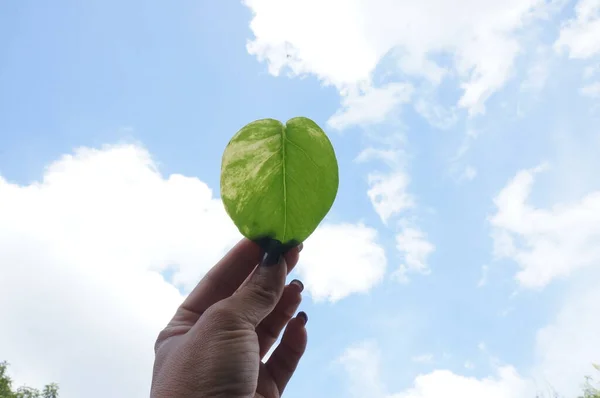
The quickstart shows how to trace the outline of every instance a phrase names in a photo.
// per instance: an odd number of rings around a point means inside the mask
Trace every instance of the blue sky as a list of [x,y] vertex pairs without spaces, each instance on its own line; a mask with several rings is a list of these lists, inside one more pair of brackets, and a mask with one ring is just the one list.
[[284,120],[300,115],[311,117],[328,132],[338,155],[341,182],[337,201],[321,228],[308,241],[296,274],[307,286],[302,309],[309,313],[309,349],[286,395],[292,397],[434,398],[444,396],[530,397],[550,384],[567,397],[574,396],[594,361],[599,362],[600,298],[594,288],[600,280],[600,183],[597,177],[600,111],[600,2],[596,0],[461,0],[454,5],[438,0],[424,2],[252,0],[241,2],[180,1],[173,2],[60,1],[46,4],[30,1],[8,1],[0,5],[0,291],[1,311],[0,358],[10,361],[16,382],[39,385],[56,380],[67,396],[88,396],[99,372],[111,382],[110,396],[147,396],[152,358],[151,343],[185,293],[239,236],[218,201],[220,156],[228,140],[242,125],[265,116]]

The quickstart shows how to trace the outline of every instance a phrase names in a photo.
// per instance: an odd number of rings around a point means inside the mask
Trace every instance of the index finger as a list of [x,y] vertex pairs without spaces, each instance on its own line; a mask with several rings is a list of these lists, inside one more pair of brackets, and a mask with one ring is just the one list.
[[[198,315],[199,316],[211,306],[217,302],[231,296],[244,282],[252,272],[261,259],[264,253],[258,244],[248,239],[244,238],[225,255],[202,279],[183,302],[180,308]],[[298,261],[298,248],[294,248],[285,254],[288,265],[288,273],[295,266]]]
[[201,280],[182,303],[181,307],[187,310],[200,315],[209,307],[215,303],[231,295],[247,277],[254,268],[262,256],[262,250],[256,243],[244,238],[233,247]]

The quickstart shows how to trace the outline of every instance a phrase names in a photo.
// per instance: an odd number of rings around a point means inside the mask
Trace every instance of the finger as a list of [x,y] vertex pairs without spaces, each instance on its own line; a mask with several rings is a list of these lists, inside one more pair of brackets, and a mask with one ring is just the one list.
[[287,266],[284,257],[276,250],[267,251],[263,259],[252,274],[246,284],[239,289],[235,294],[219,303],[219,309],[238,314],[240,320],[245,323],[254,330],[261,321],[272,312],[282,295],[285,285],[285,280],[287,273]]
[[231,295],[252,271],[262,255],[262,251],[257,244],[247,239],[243,239],[233,248],[207,273],[179,307],[167,326],[161,331],[156,341],[155,350],[170,337],[185,333],[196,324],[201,315],[213,304]]
[[[180,306],[167,326],[160,334],[157,340],[157,346],[161,342],[174,335],[185,333],[193,326],[207,309],[216,303],[232,295],[249,276],[256,267],[264,253],[258,244],[247,239],[243,239],[227,253],[202,279]],[[288,251],[284,256],[291,262],[292,268],[297,264],[302,244]]]
[[287,384],[294,373],[301,358],[305,351],[307,342],[307,334],[305,326],[308,319],[304,312],[300,312],[296,317],[289,322],[285,330],[281,341],[265,365],[279,391],[281,396]]
[[[287,272],[288,274],[294,269],[297,264],[299,260],[299,254],[303,248],[302,242],[300,245],[289,250],[284,254],[284,258],[286,262],[287,266]],[[238,290],[245,286],[248,282],[252,276],[252,272],[246,279],[238,288]]]
[[[248,280],[250,275],[262,257],[264,252],[259,245],[254,242],[247,239],[243,239],[224,256],[202,279],[181,305],[183,311],[197,315],[195,320],[209,307],[221,300],[230,296],[244,283]],[[299,246],[291,249],[285,255],[286,260],[291,271],[299,261],[299,253],[302,249],[302,243]]]
[[257,244],[247,239],[243,239],[226,254],[204,277],[192,291],[184,301],[180,308],[200,316],[208,307],[221,300],[232,295],[244,281],[252,271],[260,260],[263,252]]
[[304,288],[302,283],[298,280],[293,280],[290,284],[286,286],[281,298],[272,312],[257,326],[256,331],[258,337],[260,350],[260,356],[262,359],[277,340],[281,332],[287,324],[293,317],[302,300],[301,292]]
[[291,249],[285,253],[285,260],[287,264],[288,270],[288,274],[292,271],[297,264],[299,260],[299,255],[303,248],[303,244],[302,243],[299,245]]

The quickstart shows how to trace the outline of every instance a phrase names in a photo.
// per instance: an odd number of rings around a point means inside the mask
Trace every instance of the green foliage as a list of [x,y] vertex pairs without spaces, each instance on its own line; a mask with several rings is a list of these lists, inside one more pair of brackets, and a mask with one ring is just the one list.
[[245,126],[232,138],[223,154],[221,173],[221,197],[228,213],[242,234],[248,238],[257,241],[268,238],[277,240],[285,245],[299,244],[311,235],[330,209],[336,197],[339,182],[338,175],[338,166],[334,150],[327,136],[317,124],[308,118],[296,117],[284,124],[274,119],[257,120]]
[[[600,382],[596,381],[590,376],[586,376],[584,384],[582,386],[582,391],[583,395],[578,396],[577,398],[600,398]],[[538,394],[535,398],[566,398],[553,391],[548,394]],[[593,364],[594,368],[598,371],[600,371],[600,365]]]
[[[578,398],[600,398],[600,383],[594,380],[590,375],[585,378],[585,382],[583,386],[583,391],[584,395]],[[594,368],[598,371],[600,371],[600,366],[594,363]]]
[[52,383],[45,386],[42,392],[42,397],[45,398],[58,398],[58,394],[59,388],[57,384],[53,383]]
[[18,388],[14,395],[15,397],[16,398],[41,398],[40,391],[36,389],[29,387],[24,386]]
[[0,398],[59,398],[59,386],[53,383],[46,385],[42,391],[37,389],[25,386],[20,387],[14,392],[12,388],[12,379],[7,375],[8,362],[0,362]]
[[0,362],[0,398],[13,398],[14,396],[12,389],[12,380],[8,377],[7,373],[7,369],[8,365],[6,362]]

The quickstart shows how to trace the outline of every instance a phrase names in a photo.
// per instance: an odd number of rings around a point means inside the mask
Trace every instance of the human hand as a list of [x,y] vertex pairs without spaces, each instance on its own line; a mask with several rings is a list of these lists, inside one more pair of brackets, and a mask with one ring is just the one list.
[[[296,280],[285,287],[286,276],[298,262],[300,248],[293,248],[283,256],[267,256],[261,261],[264,252],[256,244],[244,238],[216,265],[203,278],[178,309],[172,320],[159,335],[155,347],[155,360],[151,392],[151,398],[206,398],[210,397],[245,398],[279,398],[283,392],[305,350],[307,339],[305,325],[308,317],[302,312],[292,319],[301,301],[302,283]],[[265,364],[260,361],[273,345],[284,328],[284,333],[280,343]]]

